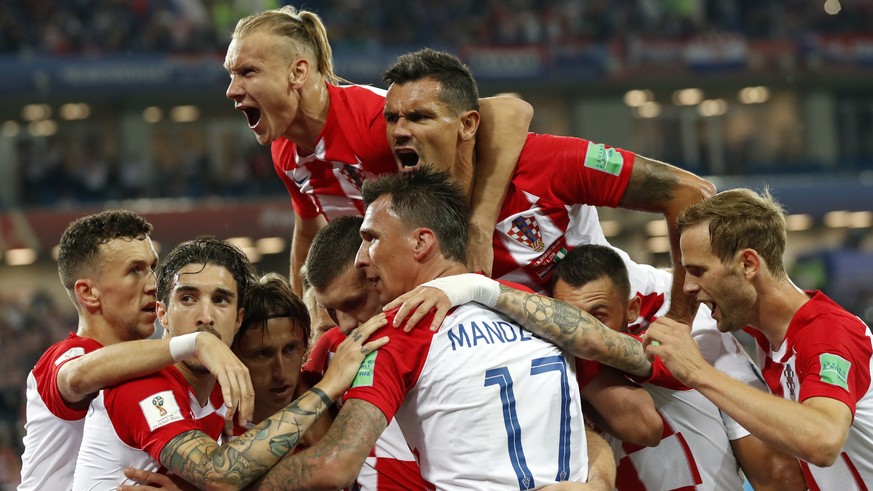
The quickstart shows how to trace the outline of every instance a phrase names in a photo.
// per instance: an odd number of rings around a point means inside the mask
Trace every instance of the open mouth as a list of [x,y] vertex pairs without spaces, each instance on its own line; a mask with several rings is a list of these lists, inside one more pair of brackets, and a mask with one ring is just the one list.
[[156,305],[155,303],[151,303],[140,309],[144,312],[149,313],[155,313],[156,311]]
[[247,119],[248,124],[250,128],[254,128],[259,122],[261,117],[261,113],[259,109],[249,107],[242,109],[242,110],[245,115]]
[[401,168],[406,169],[414,168],[418,165],[419,161],[419,155],[413,150],[407,149],[396,150],[395,154],[397,159],[401,163]]

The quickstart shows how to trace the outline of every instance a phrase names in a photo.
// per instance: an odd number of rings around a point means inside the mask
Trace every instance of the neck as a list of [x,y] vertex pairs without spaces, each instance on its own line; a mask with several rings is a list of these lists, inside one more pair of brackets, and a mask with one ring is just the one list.
[[126,341],[107,323],[103,317],[80,312],[77,330],[77,335],[81,337],[92,339],[104,346],[106,346]]
[[215,386],[216,380],[210,373],[201,373],[192,369],[186,362],[179,362],[172,366],[177,368],[189,384],[194,394],[201,406],[205,406]]
[[472,204],[472,198],[474,179],[474,171],[476,162],[475,153],[475,141],[461,143],[459,148],[454,167],[451,174],[455,181],[461,185],[463,194],[467,199],[468,206]]
[[298,106],[296,115],[292,123],[285,133],[285,137],[294,142],[303,154],[309,154],[314,153],[318,138],[325,125],[329,107],[329,95],[326,84],[320,75],[311,77],[297,95],[298,99]]
[[753,325],[765,335],[770,343],[772,348],[777,349],[781,346],[785,339],[789,325],[797,312],[809,299],[805,292],[798,288],[788,277],[782,279],[772,279],[759,289],[760,296]]

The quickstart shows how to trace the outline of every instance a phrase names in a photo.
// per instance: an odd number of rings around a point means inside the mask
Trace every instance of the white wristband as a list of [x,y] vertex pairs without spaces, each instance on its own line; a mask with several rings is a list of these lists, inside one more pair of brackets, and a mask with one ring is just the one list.
[[476,302],[490,308],[495,306],[500,293],[498,282],[480,274],[469,273],[438,278],[425,283],[421,286],[436,288],[442,291],[449,299],[453,307],[471,302]]
[[196,338],[201,332],[196,332],[170,338],[169,347],[171,357],[176,361],[181,361],[193,357],[196,353],[196,346],[195,348]]

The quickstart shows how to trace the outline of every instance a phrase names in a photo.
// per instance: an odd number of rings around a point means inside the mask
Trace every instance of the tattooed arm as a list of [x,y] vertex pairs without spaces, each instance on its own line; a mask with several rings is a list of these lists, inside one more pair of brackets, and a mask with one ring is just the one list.
[[538,336],[550,341],[564,350],[578,357],[597,361],[633,375],[645,377],[651,375],[651,364],[646,358],[641,342],[636,339],[609,329],[588,313],[568,303],[548,297],[520,291],[500,284],[498,297],[494,309],[505,314]]
[[690,324],[694,311],[691,300],[683,291],[685,271],[681,263],[681,256],[679,246],[679,236],[676,224],[678,216],[691,205],[715,194],[715,188],[712,183],[694,174],[668,164],[636,155],[633,170],[627,187],[619,203],[619,207],[636,210],[660,213],[666,218],[673,266],[673,281],[671,291],[671,304],[667,316]]
[[221,446],[201,430],[188,431],[173,438],[161,449],[160,463],[200,489],[238,489],[247,485],[263,474],[283,456],[296,445],[307,428],[314,421],[329,407],[333,399],[316,387],[306,393],[286,408],[238,438]]
[[354,483],[360,469],[381,434],[387,426],[388,422],[382,411],[370,403],[359,399],[352,399],[346,401],[329,431],[316,445],[302,452],[287,456],[272,468],[252,489],[265,490],[304,489],[315,489],[334,490],[350,486]]
[[188,431],[173,438],[160,451],[160,463],[200,489],[241,489],[260,477],[298,444],[303,434],[348,388],[365,357],[386,343],[389,339],[385,337],[363,344],[372,333],[386,324],[385,315],[375,317],[356,329],[339,345],[330,367],[321,381],[286,407],[241,436],[223,445],[219,445],[205,433],[198,430]]

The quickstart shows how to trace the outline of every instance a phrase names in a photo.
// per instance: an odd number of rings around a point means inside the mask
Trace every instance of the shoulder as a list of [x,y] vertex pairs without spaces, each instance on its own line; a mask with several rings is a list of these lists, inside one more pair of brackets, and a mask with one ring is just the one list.
[[72,333],[68,338],[52,345],[46,350],[37,362],[35,370],[41,367],[48,366],[59,367],[68,361],[96,350],[103,346],[93,339],[81,337]]

